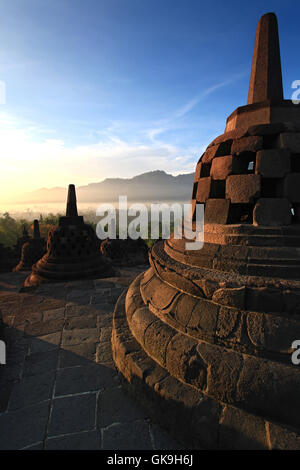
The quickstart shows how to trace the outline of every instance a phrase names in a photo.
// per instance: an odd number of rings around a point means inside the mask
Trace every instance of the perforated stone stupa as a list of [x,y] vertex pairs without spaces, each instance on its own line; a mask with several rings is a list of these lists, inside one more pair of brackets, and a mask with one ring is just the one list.
[[114,271],[111,265],[100,253],[98,247],[98,241],[95,233],[91,225],[85,224],[82,216],[78,216],[75,188],[73,184],[69,185],[67,202],[66,215],[60,218],[58,227],[51,229],[48,236],[47,246],[47,250],[44,256],[32,266],[32,272],[29,277],[25,280],[25,286],[32,286],[47,282],[56,282],[69,280],[108,277],[112,275]]
[[30,271],[34,263],[35,263],[42,257],[46,250],[46,246],[45,239],[40,236],[39,224],[38,220],[34,220],[33,239],[29,238],[28,241],[23,244],[21,252],[21,257],[20,261],[17,266],[12,271]]
[[103,240],[100,246],[100,252],[104,255],[112,260],[113,265],[120,266],[131,266],[146,265],[148,262],[148,248],[146,242],[141,238],[134,240],[129,238],[125,239],[108,239]]
[[18,256],[18,257],[21,255],[22,247],[29,239],[30,241],[30,235],[29,237],[28,231],[25,225],[23,225],[22,230],[22,235],[19,237],[18,238],[16,243],[14,246],[14,250]]
[[198,203],[205,205],[204,247],[200,250],[186,251],[186,239],[160,241],[153,246],[150,256],[151,268],[134,280],[125,296],[121,296],[115,309],[112,340],[115,364],[129,382],[128,390],[187,448],[262,449],[300,449],[300,366],[293,365],[291,358],[293,341],[300,338],[300,107],[283,98],[277,19],[271,12],[261,18],[257,28],[247,105],[237,109],[228,117],[225,132],[209,145],[197,164],[192,195],[193,211]]

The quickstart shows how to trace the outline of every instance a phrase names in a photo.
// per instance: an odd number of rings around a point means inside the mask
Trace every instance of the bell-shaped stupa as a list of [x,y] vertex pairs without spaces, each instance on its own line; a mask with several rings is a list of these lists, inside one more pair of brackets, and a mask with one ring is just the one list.
[[40,236],[39,224],[38,220],[34,220],[33,234],[33,238],[31,238],[23,244],[21,252],[21,258],[17,266],[12,271],[30,271],[34,263],[35,263],[42,257],[46,250],[46,246],[45,239]]
[[111,260],[113,265],[118,266],[124,266],[131,267],[140,265],[144,265],[148,264],[148,248],[146,242],[141,238],[134,240],[130,238],[124,239],[112,239],[108,238],[103,240],[100,246],[100,252],[105,256]]
[[111,265],[100,253],[98,247],[98,241],[95,233],[91,225],[85,224],[82,216],[78,216],[75,188],[73,184],[69,185],[67,202],[66,215],[59,219],[59,225],[49,231],[47,243],[47,250],[44,256],[32,266],[32,272],[29,277],[25,280],[25,286],[32,286],[47,282],[55,282],[82,279],[108,277],[112,275],[114,271]]
[[17,256],[17,260],[21,255],[22,247],[24,244],[25,243],[30,240],[30,235],[29,237],[28,231],[25,225],[23,225],[22,230],[22,235],[16,239],[18,240],[14,246],[14,250]]
[[277,18],[272,12],[260,18],[257,29],[247,105],[236,109],[227,120],[225,132],[209,145],[197,164],[192,195],[192,206],[195,214],[197,204],[204,204],[204,244],[201,250],[186,250],[186,239],[171,239],[157,242],[150,252],[150,269],[136,278],[125,295],[121,296],[115,309],[112,340],[114,359],[118,368],[130,383],[128,390],[187,448],[262,449],[300,449],[300,366],[293,363],[293,342],[300,339],[300,107],[283,97]]

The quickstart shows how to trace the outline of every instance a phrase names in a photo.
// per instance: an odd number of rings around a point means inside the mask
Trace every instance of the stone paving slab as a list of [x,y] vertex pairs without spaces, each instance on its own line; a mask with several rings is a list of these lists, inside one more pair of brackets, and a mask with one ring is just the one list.
[[0,366],[0,449],[28,449],[32,450],[49,449],[89,449],[139,450],[180,449],[179,445],[162,429],[150,420],[146,414],[127,394],[122,376],[117,372],[112,358],[111,345],[112,318],[115,302],[139,271],[132,269],[121,270],[117,278],[77,281],[65,283],[45,284],[33,289],[21,288],[28,273],[8,273],[0,275],[0,312],[4,325],[3,332],[7,347],[7,364]]

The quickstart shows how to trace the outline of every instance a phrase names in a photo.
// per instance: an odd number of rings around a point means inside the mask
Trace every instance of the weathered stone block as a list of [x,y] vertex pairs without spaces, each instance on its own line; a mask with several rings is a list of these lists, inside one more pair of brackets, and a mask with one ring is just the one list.
[[251,135],[261,136],[268,135],[274,135],[284,131],[286,126],[282,123],[273,123],[271,124],[261,124],[250,126],[248,130],[248,134]]
[[250,174],[246,175],[230,175],[226,180],[226,198],[231,200],[232,203],[247,203],[251,202],[260,196],[261,184],[261,179],[260,175]]
[[244,286],[237,288],[221,288],[216,290],[213,295],[212,300],[217,303],[224,305],[230,306],[241,309],[245,309],[245,296],[246,288]]
[[256,158],[256,162],[255,173],[267,177],[275,178],[284,177],[286,173],[290,172],[290,152],[285,149],[271,149],[269,150],[262,150],[257,152]]
[[218,149],[218,145],[214,145],[214,146],[207,148],[201,159],[201,162],[207,163],[212,161],[212,160],[216,155]]
[[80,329],[68,330],[64,330],[63,333],[62,340],[62,344],[64,347],[78,344],[80,343],[92,341],[92,340],[97,341],[99,337],[99,329],[97,328],[82,328]]
[[166,355],[166,349],[169,342],[172,337],[176,332],[167,325],[163,323],[159,320],[157,320],[149,326],[145,332],[144,337],[145,350],[153,357],[163,366],[165,365]]
[[235,400],[236,388],[242,364],[242,358],[241,354],[232,351],[225,348],[210,344],[200,340],[197,347],[197,351],[206,365],[207,363],[207,386],[206,391],[208,395],[223,402],[231,403]]
[[136,310],[133,315],[130,322],[131,328],[134,333],[134,335],[138,340],[140,342],[144,345],[144,334],[148,327],[155,321],[155,317],[151,313],[148,308],[149,307],[144,306]]
[[300,173],[290,173],[285,176],[283,184],[283,194],[289,201],[299,203],[300,201]]
[[216,324],[219,306],[213,302],[209,300],[203,298],[199,298],[196,306],[193,310],[189,321],[187,325],[187,331],[192,335],[200,337],[204,335],[205,337],[213,335],[215,331]]
[[219,311],[217,326],[216,331],[216,338],[227,341],[231,343],[240,343],[242,336],[242,315],[240,311],[236,309],[232,308],[225,307],[221,307]]
[[193,385],[200,389],[206,388],[206,365],[196,351],[197,342],[183,335],[179,334],[172,338],[167,347],[166,364],[167,370],[174,376],[182,380],[186,383]]
[[299,315],[300,313],[300,294],[299,292],[295,292],[291,290],[285,290],[284,292],[283,290],[284,307],[284,311],[291,314],[295,315]]
[[298,321],[286,317],[272,314],[266,314],[251,312],[251,315],[249,312],[247,319],[247,324],[248,336],[251,342],[257,347],[270,351],[288,355],[289,361],[293,350],[291,346],[295,338],[299,338],[300,326]]
[[233,139],[239,139],[244,136],[247,135],[247,128],[238,128],[231,131],[226,132],[223,134],[214,139],[210,145],[208,147],[224,142],[228,142],[229,141],[231,145]]
[[220,224],[226,224],[228,221],[229,215],[230,201],[226,199],[207,199],[205,206],[205,213],[204,220],[205,224],[215,223]]
[[244,356],[243,366],[240,372],[239,379],[236,389],[236,399],[240,407],[245,409],[252,410],[257,414],[262,414],[270,417],[270,419],[294,426],[298,427],[300,421],[299,417],[300,405],[298,398],[298,393],[300,382],[300,377],[298,368],[288,364],[284,364],[252,356]]
[[238,140],[235,140],[232,144],[231,152],[232,154],[236,154],[238,155],[243,152],[255,152],[258,150],[262,149],[263,145],[263,138],[260,136],[251,136],[247,137],[244,137]]
[[195,281],[200,286],[203,291],[206,298],[211,299],[214,292],[217,289],[219,285],[217,282],[207,279],[203,279]]
[[266,436],[264,420],[259,417],[249,414],[236,408],[225,406],[220,422],[220,449],[241,450],[251,450],[266,449],[268,448]]
[[199,300],[195,297],[189,296],[184,293],[182,293],[178,298],[177,296],[177,301],[173,311],[172,312],[177,323],[183,327],[184,328],[185,328],[191,316],[191,314]]
[[275,312],[281,312],[284,307],[284,303],[281,291],[272,288],[264,287],[255,288],[253,287],[246,287],[246,309],[261,312],[268,312],[266,313]]
[[296,122],[290,121],[284,121],[284,131],[288,132],[288,133],[292,132],[292,133],[296,132],[300,132],[300,124]]
[[300,435],[288,429],[273,423],[267,422],[266,427],[269,438],[270,446],[272,450],[300,450]]
[[211,168],[210,175],[213,179],[218,180],[226,179],[227,176],[233,173],[239,174],[245,172],[247,168],[246,162],[240,158],[235,156],[229,155],[227,156],[219,157],[213,159]]
[[209,163],[214,157],[219,156],[229,155],[231,152],[231,141],[226,141],[228,142],[222,142],[216,145],[207,148],[201,160],[204,163]]
[[281,133],[278,138],[276,142],[276,147],[278,148],[287,149],[291,151],[293,153],[300,153],[300,133]]
[[270,226],[274,226],[289,225],[292,219],[291,205],[288,199],[282,198],[260,198],[257,202],[254,208],[253,215],[253,224],[257,226],[260,225]]
[[212,181],[210,177],[205,177],[207,178],[202,178],[199,180],[197,189],[196,198],[197,202],[204,202],[210,197],[211,191],[211,181]]
[[221,157],[215,158],[213,159],[211,168],[210,175],[213,179],[225,179],[228,175],[232,173],[233,161],[233,156],[223,156],[225,157]]

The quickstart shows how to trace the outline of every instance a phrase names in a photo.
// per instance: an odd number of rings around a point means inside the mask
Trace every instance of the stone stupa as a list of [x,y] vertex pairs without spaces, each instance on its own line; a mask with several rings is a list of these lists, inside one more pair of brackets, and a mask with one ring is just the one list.
[[83,216],[78,216],[76,199],[75,186],[70,184],[68,190],[66,216],[60,217],[58,226],[51,229],[48,235],[47,246],[47,250],[44,256],[32,266],[32,272],[27,278],[24,283],[25,287],[34,286],[48,282],[53,282],[106,277],[113,275],[114,271],[111,265],[100,253],[98,247],[98,241],[95,232],[91,226],[84,223]]
[[12,271],[30,271],[34,263],[35,263],[42,257],[46,250],[46,246],[45,239],[40,236],[39,224],[38,220],[34,220],[33,234],[33,238],[28,239],[28,241],[23,244],[21,252],[21,258],[17,266]]
[[25,225],[23,225],[22,230],[22,235],[16,239],[18,240],[14,246],[14,250],[18,257],[22,256],[21,255],[22,247],[24,244],[25,243],[30,240],[30,235],[29,237],[28,231]]
[[146,242],[141,238],[134,240],[129,238],[125,239],[118,239],[120,238],[112,239],[108,238],[103,240],[100,246],[100,252],[111,260],[113,265],[118,266],[134,267],[135,266],[148,264],[148,248]]
[[230,449],[300,449],[300,367],[292,363],[292,342],[300,338],[300,107],[283,98],[283,93],[277,19],[272,12],[261,17],[257,28],[247,105],[238,108],[228,117],[225,132],[209,145],[197,164],[192,195],[193,211],[197,204],[205,204],[204,247],[200,250],[186,251],[186,240],[171,239],[155,243],[150,254],[150,269],[138,276],[116,305],[113,324],[112,344],[115,363],[128,382],[128,389],[168,431],[187,448]]

